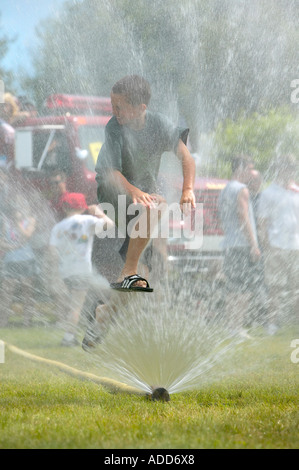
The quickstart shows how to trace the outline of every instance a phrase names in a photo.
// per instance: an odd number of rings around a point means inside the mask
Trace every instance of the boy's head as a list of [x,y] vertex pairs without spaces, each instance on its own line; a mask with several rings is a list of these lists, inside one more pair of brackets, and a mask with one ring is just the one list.
[[252,173],[254,169],[254,164],[252,160],[249,156],[243,155],[239,155],[241,156],[237,156],[232,159],[232,171],[234,176],[240,181],[246,184],[248,184],[250,181],[252,177]]
[[120,125],[125,125],[137,129],[143,127],[145,112],[151,96],[150,84],[144,78],[137,75],[130,75],[122,78],[113,85],[111,92],[111,100],[113,113]]
[[61,206],[63,210],[66,214],[73,213],[77,213],[79,214],[85,212],[88,208],[84,194],[78,193],[66,193],[62,200],[61,201]]
[[112,88],[111,92],[114,94],[123,95],[126,99],[127,102],[133,106],[137,106],[143,104],[148,105],[151,97],[151,91],[150,86],[147,80],[140,76],[136,75],[129,75],[124,77],[115,83]]

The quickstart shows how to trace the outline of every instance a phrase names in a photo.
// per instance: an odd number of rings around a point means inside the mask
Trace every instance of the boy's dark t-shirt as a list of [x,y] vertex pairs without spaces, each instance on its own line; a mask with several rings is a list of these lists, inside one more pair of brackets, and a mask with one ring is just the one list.
[[176,152],[179,140],[180,138],[185,144],[190,130],[174,126],[166,117],[159,113],[155,113],[148,111],[146,113],[145,127],[137,131],[133,130],[126,126],[119,125],[117,119],[113,116],[106,126],[105,133],[105,142],[102,147],[97,160],[96,168],[98,187],[98,196],[99,202],[115,202],[117,197],[117,192],[107,182],[107,171],[111,170],[118,170],[131,184],[148,193],[153,193],[157,192],[157,181],[162,153],[169,151]]

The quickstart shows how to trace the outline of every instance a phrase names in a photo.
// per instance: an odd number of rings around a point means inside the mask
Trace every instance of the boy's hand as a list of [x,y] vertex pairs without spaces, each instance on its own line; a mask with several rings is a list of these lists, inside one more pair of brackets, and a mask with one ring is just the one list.
[[193,190],[189,189],[187,189],[182,191],[182,194],[180,202],[180,206],[182,211],[187,212],[185,211],[189,212],[190,210],[195,208],[196,206],[195,196]]
[[250,252],[251,260],[254,262],[260,261],[259,260],[261,256],[261,253],[257,245],[255,245],[251,247]]
[[134,204],[141,204],[144,206],[148,207],[152,207],[154,206],[155,198],[154,196],[144,192],[139,189],[135,187],[131,190],[131,195],[133,203]]

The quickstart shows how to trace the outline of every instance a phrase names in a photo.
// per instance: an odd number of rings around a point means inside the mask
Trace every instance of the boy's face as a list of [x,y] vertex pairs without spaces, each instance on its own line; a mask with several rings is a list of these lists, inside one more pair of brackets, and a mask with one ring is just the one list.
[[111,101],[113,113],[117,120],[120,125],[125,125],[134,129],[138,129],[144,124],[144,120],[146,105],[142,104],[134,106],[127,102],[126,97],[120,94],[115,94],[111,93]]

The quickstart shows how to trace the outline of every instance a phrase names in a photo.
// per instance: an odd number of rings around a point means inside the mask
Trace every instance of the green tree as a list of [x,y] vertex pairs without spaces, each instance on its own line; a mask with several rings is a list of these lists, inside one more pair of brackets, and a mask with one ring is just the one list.
[[[12,38],[10,38],[3,34],[0,37],[0,80],[2,80],[4,84],[4,88],[8,91],[13,89],[13,76],[12,72],[2,65],[1,64],[4,58],[8,51],[9,47],[9,45],[15,40]],[[0,14],[0,31],[1,29],[1,22],[2,24],[1,17],[1,11]]]
[[215,171],[223,176],[228,176],[230,169],[230,158],[239,154],[246,154],[252,157],[255,162],[256,166],[262,173],[266,175],[271,165],[271,160],[275,157],[279,157],[283,158],[283,154],[294,153],[299,158],[299,120],[289,108],[284,107],[279,109],[272,109],[266,113],[254,113],[249,116],[242,115],[235,121],[228,119],[218,125],[212,137],[214,142],[213,152],[214,152],[212,160]]

